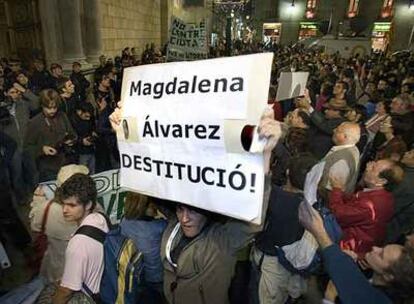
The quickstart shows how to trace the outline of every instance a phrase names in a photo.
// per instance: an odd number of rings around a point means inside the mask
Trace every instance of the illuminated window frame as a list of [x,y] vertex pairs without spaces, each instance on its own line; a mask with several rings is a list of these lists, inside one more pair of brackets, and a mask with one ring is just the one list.
[[392,16],[394,0],[384,0],[383,5],[381,11],[381,17],[384,18],[388,18]]
[[354,17],[358,14],[359,4],[359,0],[349,0],[348,14],[347,14],[349,18],[353,18]]
[[317,0],[307,0],[307,4],[306,6],[308,10],[313,10],[315,9],[317,4]]
[[315,13],[317,4],[317,0],[307,0],[306,5],[306,10],[305,15],[306,19],[311,19],[315,17]]

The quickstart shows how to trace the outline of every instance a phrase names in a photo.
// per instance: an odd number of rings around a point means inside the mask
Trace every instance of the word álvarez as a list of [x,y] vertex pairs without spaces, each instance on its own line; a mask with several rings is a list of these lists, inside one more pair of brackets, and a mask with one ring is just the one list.
[[178,80],[176,76],[170,82],[161,82],[151,83],[139,81],[131,81],[129,93],[130,96],[137,95],[151,95],[155,99],[161,99],[166,93],[167,95],[174,94],[183,94],[206,93],[210,93],[212,90],[214,93],[221,92],[235,92],[244,90],[244,79],[241,77],[234,77],[230,79],[224,78],[219,78],[211,80],[209,79],[199,79],[195,74],[191,80]]
[[221,127],[218,125],[207,125],[197,124],[199,125],[187,124],[183,125],[179,124],[163,124],[158,122],[158,120],[154,120],[153,126],[149,120],[149,115],[148,115],[144,124],[143,133],[142,137],[147,137],[147,136],[156,138],[161,137],[167,137],[171,136],[175,138],[189,138],[193,136],[199,139],[205,139],[220,140],[220,137],[217,133]]

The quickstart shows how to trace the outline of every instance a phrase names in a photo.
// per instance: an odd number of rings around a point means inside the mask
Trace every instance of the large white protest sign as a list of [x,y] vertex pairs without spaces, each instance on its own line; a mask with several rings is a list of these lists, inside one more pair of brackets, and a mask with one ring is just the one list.
[[197,60],[207,58],[207,54],[208,50],[207,45],[207,38],[205,21],[201,21],[199,24],[188,24],[176,17],[172,17],[169,35],[167,54],[167,61],[174,61]]
[[282,72],[278,81],[278,89],[276,99],[278,101],[289,99],[304,95],[307,81],[309,74],[308,72]]
[[[119,179],[119,170],[111,170],[92,175],[92,177],[96,184],[98,195],[98,202],[103,208],[105,212],[110,218],[112,223],[118,223],[122,217],[124,212],[124,203],[126,192],[120,188]],[[54,197],[54,193],[57,187],[56,181],[49,181],[41,184],[45,192],[47,198],[50,199]]]
[[260,222],[264,181],[263,154],[255,154],[244,151],[240,139],[243,128],[247,125],[257,125],[261,115],[266,107],[271,65],[273,54],[268,53],[200,61],[158,64],[127,68],[124,73],[122,92],[123,108],[123,122],[117,132],[119,149],[121,156],[121,186],[150,195],[180,202],[248,221]]

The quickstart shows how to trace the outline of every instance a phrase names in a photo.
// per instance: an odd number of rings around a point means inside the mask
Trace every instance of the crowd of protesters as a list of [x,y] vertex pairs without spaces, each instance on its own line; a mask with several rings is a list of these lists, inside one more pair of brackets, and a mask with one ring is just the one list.
[[[263,225],[259,226],[223,217],[180,203],[166,202],[137,193],[129,193],[125,202],[125,216],[120,225],[123,234],[130,238],[144,254],[145,284],[139,303],[281,303],[408,303],[414,294],[414,53],[400,52],[392,55],[376,54],[344,58],[338,53],[330,55],[298,46],[273,46],[269,51],[260,46],[235,42],[233,55],[267,51],[275,52],[269,92],[269,104],[273,107],[260,122],[262,135],[269,138],[267,149],[271,155],[266,176]],[[91,303],[99,297],[100,279],[105,268],[102,245],[76,233],[79,226],[93,226],[106,233],[110,228],[96,199],[96,187],[88,175],[120,167],[115,130],[118,122],[123,70],[131,66],[165,62],[165,51],[148,44],[140,57],[134,48],[126,48],[113,60],[102,55],[90,82],[83,73],[81,63],[74,62],[70,73],[65,76],[61,65],[54,63],[47,70],[43,60],[37,59],[24,68],[18,59],[0,60],[0,237],[3,243],[11,242],[26,255],[27,263],[51,283],[60,282],[47,290],[53,303]],[[280,72],[309,71],[309,78],[304,96],[283,101],[275,100]],[[308,173],[323,163],[323,172],[318,184],[318,200],[315,209],[303,200]],[[31,238],[43,228],[48,236],[48,247],[42,261],[36,268]],[[32,235],[28,234],[13,206],[32,202],[31,221]],[[309,248],[303,247],[303,239],[312,236],[319,247],[316,267],[299,267],[303,261],[316,256]],[[57,179],[58,188],[54,195],[37,184]],[[210,50],[210,58],[226,54],[223,44]],[[326,222],[327,214],[342,232],[332,234]],[[49,221],[42,225],[44,210],[49,209]]]

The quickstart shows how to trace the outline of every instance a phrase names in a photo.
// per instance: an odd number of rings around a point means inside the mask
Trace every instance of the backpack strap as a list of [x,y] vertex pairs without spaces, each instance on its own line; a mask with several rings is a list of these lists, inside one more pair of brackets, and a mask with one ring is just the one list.
[[88,225],[82,225],[75,233],[75,235],[85,235],[101,243],[102,244],[104,244],[105,238],[107,233],[96,227]]
[[43,214],[41,226],[41,234],[45,234],[45,231],[48,217],[49,211],[50,208],[53,202],[53,200],[50,200],[47,204]]
[[102,303],[101,300],[99,293],[97,294],[92,293],[92,292],[89,288],[85,283],[82,283],[82,287],[86,293],[94,302],[94,303],[98,304]]

